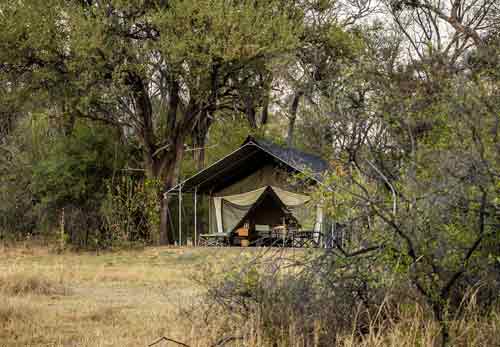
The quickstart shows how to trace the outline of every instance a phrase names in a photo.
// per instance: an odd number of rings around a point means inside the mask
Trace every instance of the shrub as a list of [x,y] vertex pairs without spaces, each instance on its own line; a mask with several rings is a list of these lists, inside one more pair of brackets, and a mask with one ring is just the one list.
[[[248,317],[258,317],[255,321],[256,327],[270,341],[278,341],[294,344],[289,339],[299,339],[307,345],[330,346],[342,332],[349,331],[352,327],[353,317],[357,316],[355,330],[363,333],[368,331],[370,317],[376,316],[377,310],[384,299],[384,290],[372,288],[362,276],[358,276],[352,268],[348,271],[350,275],[335,277],[312,271],[303,262],[314,261],[314,257],[310,259],[302,259],[300,266],[294,266],[280,255],[257,262],[254,260],[240,261],[238,265],[220,274],[214,274],[209,269],[199,281],[207,288],[206,301],[212,307],[216,307],[242,321],[246,321]],[[385,310],[382,315],[388,314]],[[292,335],[290,329],[294,331]]]
[[124,175],[114,186],[108,183],[106,196],[101,205],[100,213],[103,218],[103,226],[107,236],[106,241],[108,245],[116,245],[120,246],[141,243],[146,244],[157,243],[159,235],[158,231],[160,206],[159,201],[160,182],[148,179],[144,181],[131,178]]

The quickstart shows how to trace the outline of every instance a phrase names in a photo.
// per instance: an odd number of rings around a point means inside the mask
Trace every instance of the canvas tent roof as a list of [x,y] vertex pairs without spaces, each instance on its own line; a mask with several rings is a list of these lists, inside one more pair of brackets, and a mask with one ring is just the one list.
[[303,172],[311,172],[313,181],[320,182],[322,173],[327,170],[328,164],[320,157],[302,152],[296,149],[283,147],[264,139],[258,139],[249,136],[239,148],[218,161],[172,188],[169,192],[178,191],[181,186],[183,192],[192,192],[196,189],[199,194],[206,194],[221,189],[232,184],[267,165],[271,163],[276,163],[282,165],[289,170],[296,173]]

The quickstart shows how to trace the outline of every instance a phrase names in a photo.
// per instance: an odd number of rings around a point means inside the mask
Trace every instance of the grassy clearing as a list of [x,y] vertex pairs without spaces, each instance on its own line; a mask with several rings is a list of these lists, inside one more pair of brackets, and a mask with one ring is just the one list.
[[[265,347],[267,343],[259,328],[259,316],[247,317],[244,324],[233,322],[221,314],[208,322],[204,321],[205,306],[199,301],[202,290],[191,277],[207,268],[221,268],[225,265],[242,261],[239,257],[242,252],[246,255],[253,254],[254,250],[228,249],[184,249],[150,248],[140,251],[122,251],[97,255],[93,253],[71,253],[56,255],[43,248],[2,248],[0,254],[0,347],[49,346],[53,347],[72,346],[146,346],[163,335],[186,343],[193,347],[207,347],[225,336],[244,336],[243,340],[234,341],[226,346]],[[369,333],[361,337],[355,332],[346,331],[336,344],[344,347],[411,346],[431,347],[437,342],[438,326],[425,318],[423,312],[418,310],[400,311],[398,320],[378,320],[374,317]],[[454,326],[456,346],[500,346],[500,313],[487,316],[472,314],[466,319],[453,322]],[[278,347],[304,347],[305,343],[296,327],[290,326],[286,334],[289,338]],[[193,308],[200,315],[188,316],[182,313],[185,308]],[[171,346],[175,344],[159,343],[158,347]],[[321,321],[316,328],[321,330]]]
[[[194,331],[181,310],[198,304],[200,289],[191,279],[194,274],[206,266],[217,266],[222,262],[238,256],[241,250],[233,249],[222,252],[216,249],[185,249],[151,248],[140,251],[122,251],[97,255],[93,253],[69,253],[57,255],[44,248],[0,248],[0,347],[24,346],[145,346],[164,334],[183,341],[193,341],[201,336],[199,331]],[[204,332],[200,343],[213,338]]]

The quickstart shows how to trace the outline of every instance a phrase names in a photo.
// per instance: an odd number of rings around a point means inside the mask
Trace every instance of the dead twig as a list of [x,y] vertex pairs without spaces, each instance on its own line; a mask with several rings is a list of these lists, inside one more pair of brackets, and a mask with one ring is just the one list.
[[214,344],[210,346],[212,347],[221,347],[225,345],[226,343],[237,340],[241,340],[244,338],[241,336],[229,336],[231,337],[226,337],[221,339]]
[[[241,336],[229,336],[231,337],[226,337],[221,339],[214,344],[209,347],[221,347],[228,343],[232,341],[238,340],[242,340],[244,338]],[[192,347],[182,342],[177,341],[173,339],[163,336],[154,342],[148,345],[148,347],[154,346],[155,345],[163,341],[172,342],[184,347]]]
[[166,341],[175,343],[178,345],[185,347],[192,347],[182,342],[177,341],[173,339],[163,336],[154,342],[148,345],[148,347],[154,346],[155,345],[163,341]]

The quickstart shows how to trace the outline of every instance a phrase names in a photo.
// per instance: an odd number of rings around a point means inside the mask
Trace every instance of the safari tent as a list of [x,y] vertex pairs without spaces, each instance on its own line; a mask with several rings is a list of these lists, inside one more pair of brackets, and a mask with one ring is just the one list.
[[[203,245],[248,245],[249,241],[262,240],[266,237],[273,239],[273,231],[281,230],[280,237],[289,239],[293,230],[295,245],[304,244],[306,239],[318,242],[319,235],[332,227],[324,218],[322,207],[314,202],[308,193],[312,185],[321,184],[321,177],[328,167],[327,163],[317,156],[305,153],[295,149],[281,146],[267,140],[248,137],[241,146],[231,153],[172,188],[166,193],[178,195],[179,211],[178,219],[182,218],[181,210],[182,197],[188,194],[194,195],[194,227],[195,243]],[[198,202],[201,196],[207,197],[209,202],[208,215],[208,230],[197,230]],[[179,221],[179,240],[183,240],[181,225]],[[306,179],[297,179],[297,174],[301,174]]]

